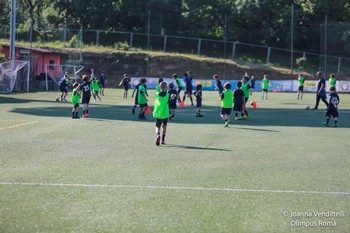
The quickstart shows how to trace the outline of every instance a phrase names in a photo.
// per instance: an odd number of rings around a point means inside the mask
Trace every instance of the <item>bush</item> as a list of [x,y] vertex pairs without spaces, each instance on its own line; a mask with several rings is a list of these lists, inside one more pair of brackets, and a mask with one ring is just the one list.
[[129,46],[127,42],[125,41],[123,42],[118,42],[114,44],[114,46],[116,49],[125,50],[123,51],[128,51],[130,47]]
[[79,40],[77,35],[76,35],[72,36],[72,37],[67,44],[68,47],[73,48],[77,48],[79,45]]

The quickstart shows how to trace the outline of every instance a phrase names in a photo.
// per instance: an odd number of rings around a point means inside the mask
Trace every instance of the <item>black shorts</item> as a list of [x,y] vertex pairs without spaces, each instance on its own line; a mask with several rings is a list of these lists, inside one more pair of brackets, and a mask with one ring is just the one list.
[[74,105],[73,103],[73,108],[75,108],[75,109],[79,107],[79,103],[75,103]]
[[148,106],[148,104],[146,103],[144,104],[140,104],[140,108],[143,108]]
[[233,109],[234,111],[239,112],[243,111],[243,103],[235,103]]
[[328,111],[327,109],[326,116],[329,117],[333,116],[334,118],[339,117],[339,114],[337,109],[329,109]]
[[177,106],[176,102],[170,102],[169,104],[169,108],[172,109],[176,109],[177,107]]
[[263,89],[264,92],[268,92],[268,89]]
[[101,87],[104,88],[105,84],[104,82],[100,82]]
[[201,108],[202,106],[202,100],[197,100],[196,106],[197,108]]
[[304,86],[299,86],[298,91],[303,92]]
[[186,92],[184,92],[188,95],[192,95],[192,93],[193,89],[191,88],[186,88]]
[[178,87],[177,92],[179,95],[180,93],[183,88],[184,87]]
[[124,90],[127,91],[129,90],[129,86],[124,86]]
[[89,104],[91,97],[91,95],[85,96],[83,94],[82,100],[82,104]]
[[221,108],[221,115],[226,115],[224,114],[230,115],[232,110],[232,108]]
[[156,127],[161,127],[163,125],[167,125],[168,119],[169,118],[164,119],[160,119],[156,118]]
[[63,92],[67,93],[68,91],[68,89],[65,85],[64,87],[60,86],[60,91]]

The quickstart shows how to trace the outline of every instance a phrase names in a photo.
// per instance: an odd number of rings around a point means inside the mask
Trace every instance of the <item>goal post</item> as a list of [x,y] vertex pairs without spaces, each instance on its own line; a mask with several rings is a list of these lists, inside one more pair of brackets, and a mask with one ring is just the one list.
[[[30,69],[29,65],[29,61],[14,60],[13,62],[9,61],[1,63],[0,64],[0,93],[11,93],[14,91],[21,91],[25,89],[28,93],[29,91],[30,75],[29,69]],[[26,88],[24,88],[22,84],[26,84]]]
[[59,86],[58,81],[62,78],[64,73],[67,72],[75,82],[79,78],[79,74],[84,68],[84,66],[65,64],[45,64],[45,85],[46,91],[49,91],[49,89],[53,89],[53,87],[49,88],[49,82],[52,80],[55,85]]

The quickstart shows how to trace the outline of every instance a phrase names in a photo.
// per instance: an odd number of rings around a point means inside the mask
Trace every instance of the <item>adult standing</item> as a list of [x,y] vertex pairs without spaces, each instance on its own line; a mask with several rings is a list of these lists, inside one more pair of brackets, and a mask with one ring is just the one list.
[[186,96],[190,98],[191,103],[192,107],[194,105],[193,102],[192,94],[193,88],[192,81],[193,79],[191,75],[190,71],[187,71],[184,75],[184,81],[186,86],[186,90],[183,96],[183,100],[182,101],[184,102],[186,98]]
[[317,77],[319,78],[317,86],[316,101],[315,107],[311,109],[313,110],[317,110],[320,100],[322,100],[326,105],[328,108],[328,103],[326,99],[325,89],[326,83],[324,76],[323,78],[323,73],[320,71],[319,70],[316,74]]
[[105,76],[105,72],[102,72],[99,78],[99,82],[101,87],[100,92],[101,95],[104,96],[104,90],[106,77]]

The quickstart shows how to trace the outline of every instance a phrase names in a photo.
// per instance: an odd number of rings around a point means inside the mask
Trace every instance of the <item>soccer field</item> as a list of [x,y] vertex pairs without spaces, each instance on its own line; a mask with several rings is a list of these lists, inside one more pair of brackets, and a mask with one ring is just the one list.
[[[0,95],[0,232],[317,232],[350,232],[350,95],[340,94],[339,128],[333,128],[333,118],[329,127],[321,125],[325,118],[325,105],[321,102],[318,111],[308,111],[303,108],[307,104],[313,107],[315,100],[315,93],[304,94],[304,100],[298,101],[295,93],[269,93],[269,100],[262,102],[260,93],[254,93],[251,99],[257,102],[257,109],[249,108],[249,120],[231,121],[231,125],[226,129],[220,115],[220,104],[216,92],[203,91],[203,118],[194,117],[195,109],[186,99],[186,107],[177,109],[175,120],[169,122],[166,145],[155,146],[155,123],[151,115],[145,115],[149,120],[138,120],[136,115],[131,114],[132,98],[123,99],[121,89],[107,89],[101,101],[90,105],[90,119],[71,119],[71,103],[55,102],[58,93],[50,92]],[[154,90],[150,90],[150,106],[154,100]]]

